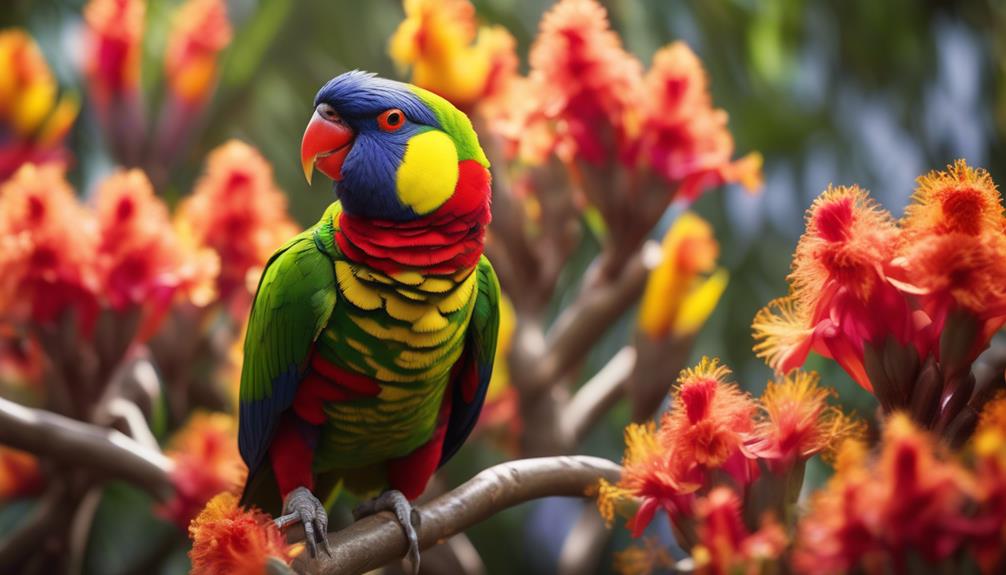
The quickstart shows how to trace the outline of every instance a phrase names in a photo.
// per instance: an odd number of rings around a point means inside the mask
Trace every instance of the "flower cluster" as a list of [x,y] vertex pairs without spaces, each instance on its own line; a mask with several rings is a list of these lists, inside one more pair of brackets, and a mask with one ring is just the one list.
[[1001,198],[988,173],[957,162],[945,170],[920,177],[915,195],[903,218],[898,222],[857,187],[830,188],[808,209],[806,230],[794,254],[790,295],[773,301],[756,316],[753,325],[759,355],[780,372],[787,372],[803,364],[810,350],[835,360],[863,387],[876,395],[885,411],[911,407],[913,417],[924,426],[955,430],[966,437],[973,426],[957,418],[967,403],[975,414],[988,394],[974,393],[970,366],[1006,318],[1006,243]]
[[58,87],[40,50],[32,38],[21,29],[0,30],[0,182],[11,176],[24,163],[66,162],[68,154],[61,144],[77,115],[78,105],[76,97],[65,95],[57,100]]
[[221,299],[230,302],[239,300],[235,315],[241,316],[253,293],[261,270],[273,252],[299,231],[286,212],[286,197],[273,181],[272,167],[257,150],[240,141],[232,140],[213,150],[208,157],[203,175],[197,183],[192,195],[181,202],[175,217],[175,224],[180,235],[199,246],[209,247],[220,256],[221,267],[216,286]]
[[0,503],[23,497],[33,496],[41,491],[44,486],[37,458],[31,454],[1,446],[0,447]]
[[[820,388],[816,375],[799,373],[772,383],[759,402],[728,381],[730,370],[714,359],[703,358],[697,367],[684,370],[673,393],[673,407],[661,417],[660,424],[631,424],[626,430],[626,449],[621,480],[615,486],[602,481],[598,506],[608,521],[631,500],[640,502],[627,526],[639,537],[659,509],[667,512],[682,544],[692,546],[703,545],[716,560],[726,560],[723,547],[728,545],[739,557],[769,549],[778,549],[776,528],[764,514],[780,518],[786,516],[799,491],[792,478],[802,476],[804,463],[813,455],[829,451],[840,439],[858,434],[858,425],[826,402],[830,391]],[[741,512],[759,522],[743,533],[731,527]],[[749,507],[741,510],[737,497],[742,498]],[[722,486],[726,494],[715,491]]]
[[213,497],[221,493],[235,493],[244,481],[246,469],[237,450],[237,426],[234,417],[224,413],[196,413],[172,438],[166,453],[175,460],[175,468],[172,474],[172,481],[175,487],[174,497],[159,511],[183,530]]
[[462,109],[470,111],[475,107],[489,105],[505,91],[518,66],[514,37],[502,26],[477,26],[474,7],[466,0],[405,0],[405,18],[389,41],[389,49],[392,59],[402,68],[411,67],[413,83],[441,95]]
[[[529,58],[531,72],[526,80],[514,83],[514,105],[504,112],[499,130],[512,141],[515,149],[539,154],[555,151],[568,162],[577,161],[596,167],[614,163],[631,173],[641,169],[676,187],[676,195],[691,201],[707,189],[725,182],[740,182],[751,190],[760,187],[760,158],[756,153],[733,162],[734,142],[727,126],[727,112],[714,108],[708,90],[708,79],[697,56],[684,44],[676,41],[655,53],[652,66],[645,74],[639,61],[622,47],[619,36],[610,29],[605,9],[593,0],[561,0],[542,19],[539,34],[532,47]],[[541,161],[541,156],[524,159]]]
[[221,493],[212,499],[187,528],[194,545],[188,555],[192,562],[192,575],[211,575],[226,573],[238,575],[257,575],[271,571],[266,567],[272,562],[277,562],[282,566],[289,565],[300,549],[285,543],[285,538],[268,515],[256,510],[246,510],[239,507],[235,494]]
[[84,9],[87,48],[84,65],[89,91],[101,126],[117,160],[127,166],[144,166],[155,182],[161,183],[179,154],[216,84],[219,54],[230,42],[232,31],[226,12],[226,3],[221,0],[188,0],[178,7],[168,36],[164,62],[164,78],[167,89],[161,105],[157,130],[151,134],[151,141],[147,141],[147,103],[140,86],[146,4],[145,0],[91,0]]
[[798,571],[841,573],[863,568],[869,573],[888,568],[902,573],[920,558],[930,565],[941,564],[963,568],[970,555],[985,573],[1001,572],[1006,539],[1002,526],[1006,520],[1006,480],[1002,465],[1006,458],[1006,421],[1001,417],[1006,408],[1006,398],[989,405],[975,444],[977,453],[972,467],[964,464],[936,444],[933,438],[915,426],[908,417],[900,413],[888,419],[878,454],[871,458],[863,445],[853,441],[841,448],[835,475],[826,486],[812,497],[808,514],[799,522],[792,566]]
[[6,246],[0,259],[0,316],[15,323],[47,324],[60,320],[71,311],[82,333],[90,333],[101,307],[120,312],[141,308],[148,318],[139,331],[139,338],[152,333],[159,317],[177,294],[202,305],[209,301],[217,263],[214,255],[185,248],[174,233],[164,205],[154,194],[142,171],[115,173],[101,184],[93,208],[79,204],[59,165],[24,165],[7,183],[0,187],[0,243]]

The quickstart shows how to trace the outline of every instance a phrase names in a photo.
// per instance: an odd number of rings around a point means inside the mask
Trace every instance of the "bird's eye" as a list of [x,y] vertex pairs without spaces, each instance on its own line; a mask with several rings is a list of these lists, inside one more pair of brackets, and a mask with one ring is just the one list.
[[393,132],[399,130],[405,123],[405,116],[403,112],[396,108],[392,108],[381,113],[377,118],[378,125],[382,131]]
[[316,108],[317,112],[325,119],[334,122],[338,122],[342,120],[334,107],[326,103],[321,103]]

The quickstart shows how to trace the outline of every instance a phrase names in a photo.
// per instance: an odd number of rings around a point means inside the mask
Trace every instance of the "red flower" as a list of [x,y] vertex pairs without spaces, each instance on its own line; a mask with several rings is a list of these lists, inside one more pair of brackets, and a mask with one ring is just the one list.
[[696,573],[719,575],[734,574],[745,574],[756,575],[763,572],[765,563],[778,560],[787,546],[788,539],[781,525],[770,518],[766,518],[757,532],[751,533],[741,519],[742,508],[740,499],[732,489],[720,486],[714,489],[705,497],[696,501],[696,514],[698,521],[699,544],[691,551],[696,563]]
[[902,346],[915,345],[920,358],[925,356],[933,342],[925,337],[928,317],[913,312],[905,295],[887,278],[886,271],[899,246],[899,231],[890,216],[857,187],[830,188],[816,200],[807,213],[807,228],[799,242],[794,256],[790,295],[772,302],[756,315],[753,325],[755,338],[759,341],[754,350],[779,372],[785,373],[803,364],[810,350],[836,360],[865,390],[874,391],[863,362],[866,345],[882,345],[890,335]]
[[176,217],[176,226],[183,240],[190,240],[197,245],[213,249],[219,256],[221,267],[217,282],[217,290],[221,299],[229,300],[236,295],[241,295],[243,300],[250,300],[249,283],[252,291],[258,275],[272,253],[297,232],[297,228],[287,215],[285,195],[274,184],[271,166],[253,147],[233,139],[211,152],[203,175],[197,183],[193,194],[180,204]]
[[734,151],[733,138],[727,128],[727,113],[713,107],[705,72],[700,61],[685,43],[675,41],[654,54],[652,66],[645,78],[645,97],[641,98],[643,112],[639,132],[638,153],[664,180],[679,185],[678,194],[687,200],[695,200],[704,190],[729,182],[740,182],[751,192],[761,187],[761,158],[759,154],[751,154],[737,161],[730,161]]
[[146,317],[138,337],[143,340],[153,333],[176,293],[184,293],[196,305],[205,305],[213,297],[214,281],[218,264],[215,254],[208,250],[198,251],[192,247],[183,245],[172,227],[166,206],[155,195],[150,182],[142,171],[136,169],[116,172],[102,183],[97,194],[96,209],[100,227],[99,259],[103,275],[103,294],[112,309],[121,310],[129,306],[145,307]]
[[30,319],[40,323],[54,322],[69,310],[74,312],[82,332],[89,333],[97,314],[97,279],[95,253],[98,240],[97,226],[92,215],[79,204],[64,177],[62,167],[54,165],[37,166],[31,164],[23,166],[0,189],[0,316],[23,322]]
[[679,377],[673,408],[661,418],[659,431],[651,424],[645,426],[633,424],[626,428],[626,448],[621,479],[615,486],[602,481],[598,502],[602,515],[611,521],[618,503],[631,498],[641,498],[641,505],[628,526],[635,536],[639,536],[659,509],[665,510],[673,521],[681,516],[691,516],[696,491],[705,485],[712,470],[721,469],[739,485],[745,485],[753,479],[753,471],[743,446],[754,428],[755,402],[734,384],[725,382],[731,371],[714,359],[703,358],[698,366],[683,371]]
[[866,458],[864,448],[854,446],[840,454],[835,477],[812,500],[809,514],[799,524],[794,566],[797,570],[830,573],[846,572],[859,566],[892,563],[895,572],[903,572],[911,555],[920,555],[928,561],[937,562],[948,558],[959,548],[965,536],[967,522],[962,509],[972,489],[962,469],[939,454],[931,438],[915,427],[905,415],[897,414],[888,420],[878,461],[872,464]]
[[113,102],[137,91],[140,77],[140,64],[146,4],[143,0],[91,0],[84,9],[84,14],[89,42],[85,66],[92,95],[96,98],[99,108],[106,108]]
[[269,516],[257,510],[245,510],[237,506],[237,497],[229,493],[221,493],[213,498],[187,528],[194,545],[188,555],[192,560],[192,575],[216,575],[225,573],[236,575],[264,575],[267,571],[267,565],[271,560],[289,565],[296,554],[296,548],[286,544],[285,539]]
[[221,0],[187,0],[175,15],[165,58],[165,72],[169,87],[174,95],[184,102],[195,103],[203,101],[211,91],[216,78],[218,53],[229,44],[232,34],[226,11],[226,3]]
[[212,497],[222,492],[235,493],[244,481],[246,470],[238,453],[236,424],[233,417],[222,413],[206,414],[197,412],[172,439],[167,453],[174,458],[176,465],[172,475],[172,481],[176,489],[175,497],[158,511],[184,529]]
[[623,49],[618,35],[610,29],[606,12],[595,0],[561,0],[542,17],[539,35],[530,50],[531,79],[544,107],[543,115],[556,122],[559,137],[569,157],[579,157],[592,164],[598,165],[615,156],[619,147],[631,134],[630,117],[638,103],[642,73],[641,64]]

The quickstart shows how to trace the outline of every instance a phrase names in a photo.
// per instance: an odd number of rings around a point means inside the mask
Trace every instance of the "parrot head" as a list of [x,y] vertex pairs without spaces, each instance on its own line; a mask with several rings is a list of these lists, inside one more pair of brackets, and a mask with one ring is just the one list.
[[433,212],[450,199],[458,185],[461,162],[474,161],[487,170],[489,165],[468,117],[444,99],[428,91],[409,84],[388,80],[362,71],[351,71],[335,77],[322,87],[316,96],[314,112],[303,136],[301,151],[302,167],[310,184],[314,167],[334,180],[336,191],[344,210],[353,215],[369,218],[403,221],[415,220]]

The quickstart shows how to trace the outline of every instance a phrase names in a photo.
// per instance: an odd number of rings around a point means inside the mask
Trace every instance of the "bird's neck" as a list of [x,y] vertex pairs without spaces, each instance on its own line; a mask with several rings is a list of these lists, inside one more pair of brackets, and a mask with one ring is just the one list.
[[459,182],[458,188],[451,198],[434,212],[421,218],[405,222],[358,217],[342,210],[334,226],[334,240],[347,259],[387,274],[393,274],[405,271],[418,271],[426,275],[453,275],[476,266],[483,251],[485,231],[490,219],[488,171],[483,177],[476,173]]

